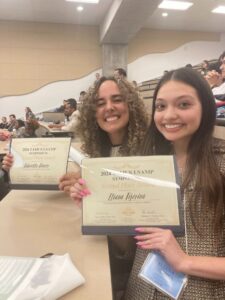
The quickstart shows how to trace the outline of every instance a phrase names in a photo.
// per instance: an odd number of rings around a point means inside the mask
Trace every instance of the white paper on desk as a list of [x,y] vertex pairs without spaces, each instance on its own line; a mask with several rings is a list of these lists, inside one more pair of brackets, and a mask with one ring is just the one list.
[[32,258],[10,257],[0,257],[0,267],[1,271],[4,270],[0,276],[0,299],[3,300],[53,300],[57,299],[68,292],[77,287],[85,282],[85,280],[72,262],[68,253],[61,256],[54,255],[48,258]]
[[69,157],[72,161],[76,162],[80,167],[81,165],[82,159],[86,157],[86,156],[79,151],[75,149],[72,147],[70,147]]

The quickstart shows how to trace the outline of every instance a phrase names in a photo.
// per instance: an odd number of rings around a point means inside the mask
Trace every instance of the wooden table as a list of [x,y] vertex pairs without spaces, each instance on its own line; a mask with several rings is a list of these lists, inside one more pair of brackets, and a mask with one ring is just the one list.
[[75,132],[67,131],[63,130],[59,128],[51,128],[50,129],[49,124],[53,124],[52,123],[42,122],[44,121],[39,121],[39,124],[44,127],[44,128],[48,130],[49,134],[50,134],[56,137],[60,137],[64,136],[64,137],[66,136],[73,137],[74,133]]
[[0,255],[39,257],[49,252],[61,255],[68,252],[77,268],[86,279],[86,283],[60,298],[62,300],[95,300],[97,299],[112,300],[110,272],[107,243],[106,238],[101,236],[83,236],[81,233],[81,212],[71,199],[61,192],[45,191],[18,191],[12,190],[0,203]]

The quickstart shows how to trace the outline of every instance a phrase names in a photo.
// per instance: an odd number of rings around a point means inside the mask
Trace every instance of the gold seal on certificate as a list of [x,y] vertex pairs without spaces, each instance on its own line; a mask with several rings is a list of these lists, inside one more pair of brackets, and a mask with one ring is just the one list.
[[184,229],[183,210],[181,200],[180,189],[175,162],[173,156],[141,156],[137,157],[125,157],[84,159],[82,162],[82,177],[86,182],[91,194],[83,199],[83,223],[82,230],[83,234],[122,234],[126,235],[135,233],[135,227],[140,226],[152,226],[172,229],[177,234],[184,234]]
[[14,162],[12,167],[10,170],[10,175],[11,187],[15,189],[58,189],[58,181],[61,176],[66,173],[70,146],[71,138],[66,137],[64,138],[31,138],[21,139],[23,138],[12,139],[11,148],[11,152],[14,158]]

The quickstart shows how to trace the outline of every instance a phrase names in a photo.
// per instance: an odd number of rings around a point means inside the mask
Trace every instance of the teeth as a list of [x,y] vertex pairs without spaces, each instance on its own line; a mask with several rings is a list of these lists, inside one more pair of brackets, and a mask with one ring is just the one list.
[[107,117],[106,120],[108,122],[114,121],[118,119],[118,117],[116,116],[112,116],[114,117]]
[[182,125],[176,124],[165,124],[164,126],[169,129],[178,128]]

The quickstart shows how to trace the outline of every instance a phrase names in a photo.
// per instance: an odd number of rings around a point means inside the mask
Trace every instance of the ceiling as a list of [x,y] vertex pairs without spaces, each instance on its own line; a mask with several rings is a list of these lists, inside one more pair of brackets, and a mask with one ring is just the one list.
[[[0,21],[5,20],[30,21],[37,22],[63,23],[68,24],[93,25],[101,26],[113,5],[117,4],[118,8],[118,12],[122,2],[125,1],[141,6],[146,5],[145,0],[100,0],[99,4],[83,4],[84,9],[82,12],[78,12],[76,8],[78,4],[61,0],[0,0]],[[165,18],[161,15],[165,10],[160,9],[154,4],[151,9],[150,8],[147,16],[142,21],[141,27],[159,29],[184,30],[219,32],[225,32],[225,15],[213,14],[212,15],[211,10],[218,5],[225,5],[225,0],[191,0],[195,4],[187,11],[178,11],[166,10],[170,14]],[[120,19],[127,20],[127,23],[123,22],[123,26],[129,27],[129,22],[132,22],[132,18],[123,10],[120,14]],[[158,4],[159,0],[147,0],[149,2]],[[138,13],[137,9],[133,14]]]

